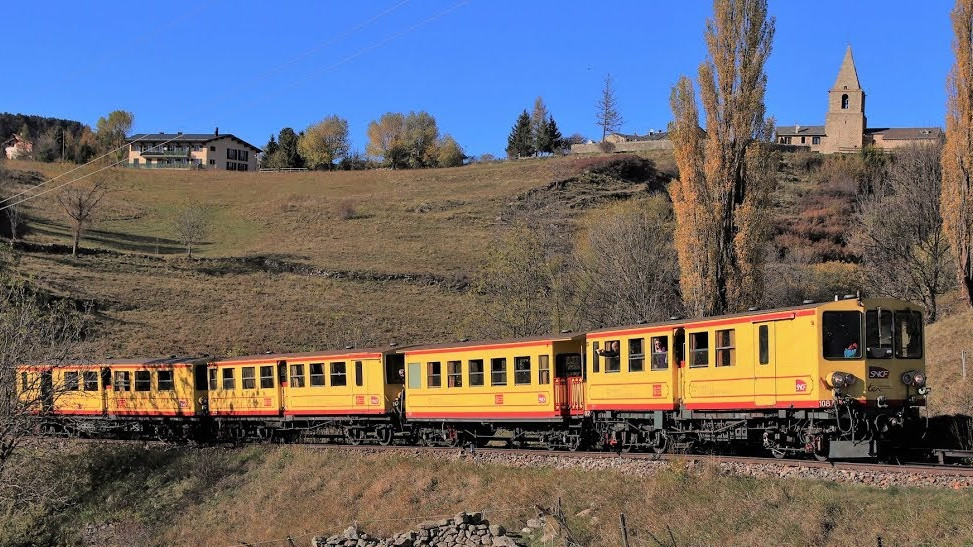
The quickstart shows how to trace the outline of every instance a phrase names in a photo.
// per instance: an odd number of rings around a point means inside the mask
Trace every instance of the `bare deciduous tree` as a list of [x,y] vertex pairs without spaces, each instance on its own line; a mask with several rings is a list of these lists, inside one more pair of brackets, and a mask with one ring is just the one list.
[[30,436],[42,421],[52,419],[50,408],[64,388],[46,379],[44,374],[18,374],[17,366],[36,363],[52,369],[62,365],[77,351],[85,319],[65,302],[47,304],[24,285],[3,283],[0,287],[0,477],[3,477],[4,467],[14,453]]
[[210,225],[209,220],[209,216],[205,208],[195,203],[186,206],[176,215],[172,221],[172,229],[177,238],[186,249],[187,257],[192,257],[192,252],[193,248],[201,244],[208,234]]
[[107,193],[107,188],[100,180],[88,186],[71,186],[58,194],[57,199],[62,208],[71,221],[73,236],[72,256],[76,256],[79,247],[80,239],[93,222],[95,213],[100,203]]
[[672,211],[666,199],[654,196],[648,200],[625,202],[601,210],[588,217],[584,227],[584,234],[575,252],[573,284],[577,292],[578,316],[586,318],[589,327],[597,328],[611,325],[632,324],[639,320],[662,321],[680,310],[678,287],[678,264],[672,241]]
[[862,199],[860,218],[863,228],[861,239],[866,274],[875,293],[922,302],[927,309],[929,321],[935,321],[937,316],[937,297],[954,286],[953,266],[943,228],[943,219],[940,213],[941,173],[941,143],[913,145],[897,151],[886,183],[876,186],[874,193]]
[[616,132],[624,122],[622,117],[618,109],[618,104],[613,79],[610,74],[607,74],[604,81],[604,85],[600,99],[596,103],[596,123],[603,131],[601,140],[604,141],[609,132]]

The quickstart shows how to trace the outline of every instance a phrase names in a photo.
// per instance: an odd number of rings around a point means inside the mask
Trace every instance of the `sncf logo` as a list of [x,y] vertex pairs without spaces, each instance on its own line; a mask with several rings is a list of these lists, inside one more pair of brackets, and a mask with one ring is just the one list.
[[807,390],[807,383],[804,381],[797,379],[799,380],[795,380],[795,391],[798,392],[806,392]]
[[868,377],[871,379],[885,379],[889,377],[890,373],[888,369],[881,367],[874,366],[870,366],[868,370]]

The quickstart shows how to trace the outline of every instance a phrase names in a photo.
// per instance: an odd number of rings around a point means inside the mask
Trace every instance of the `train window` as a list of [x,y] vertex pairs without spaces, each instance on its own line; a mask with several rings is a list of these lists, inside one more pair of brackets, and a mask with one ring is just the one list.
[[260,389],[274,388],[274,366],[271,365],[267,366],[260,366]]
[[447,361],[447,387],[462,387],[462,370],[461,361]]
[[484,386],[484,364],[482,359],[478,359],[468,361],[469,371],[469,386]]
[[325,381],[323,363],[311,363],[309,366],[310,386],[325,386]]
[[735,329],[728,329],[726,330],[717,330],[715,339],[716,351],[716,367],[722,367],[731,366],[735,365]]
[[529,356],[521,356],[519,357],[515,357],[514,362],[515,365],[514,370],[514,381],[515,385],[526,385],[531,384],[531,361]]
[[214,391],[218,388],[217,381],[217,371],[214,367],[213,369],[209,369],[209,390]]
[[652,350],[651,351],[651,370],[664,370],[668,369],[668,351],[667,336],[651,337]]
[[644,369],[644,338],[636,338],[628,341],[628,354],[629,372],[642,372]]
[[691,357],[690,368],[708,367],[708,332],[690,333],[690,349]]
[[241,377],[242,389],[251,390],[256,388],[256,374],[255,367],[243,367],[241,370]]
[[83,391],[98,391],[99,388],[98,383],[98,376],[97,371],[83,371]]
[[616,373],[621,371],[621,363],[620,342],[617,340],[609,340],[611,341],[606,341],[605,346],[600,355],[605,358],[605,366],[604,368],[606,373]]
[[114,391],[131,391],[130,378],[130,373],[127,371],[115,371],[114,376]]
[[507,371],[506,358],[495,358],[491,360],[491,386],[503,386],[507,385]]
[[234,369],[230,368],[225,368],[222,372],[222,390],[234,390],[235,386]]
[[866,333],[866,358],[883,359],[891,358],[893,354],[893,330],[892,326],[893,320],[893,311],[879,309],[877,310],[868,310],[865,315]]
[[363,365],[362,361],[355,361],[355,380],[356,386],[363,387]]
[[305,386],[304,369],[304,364],[294,364],[290,366],[290,387],[298,388],[302,388]]
[[441,387],[441,362],[427,362],[427,388],[437,388]]
[[78,372],[72,371],[68,371],[64,373],[64,389],[67,391],[79,391],[79,385]]
[[897,358],[916,359],[921,358],[923,354],[922,331],[923,325],[921,313],[914,311],[895,311],[895,355]]
[[385,372],[387,384],[394,385],[400,385],[405,384],[405,370],[404,355],[387,355],[385,358]]
[[861,340],[862,314],[856,311],[829,311],[822,314],[822,330],[823,356],[827,359],[861,359],[862,353],[859,344]]
[[419,389],[421,381],[421,363],[409,363],[408,366],[408,375],[407,373],[408,387],[410,389]]
[[172,370],[158,370],[157,375],[157,387],[159,391],[172,391],[174,388],[174,379]]
[[592,353],[592,372],[595,373],[599,372],[600,368],[600,363],[599,342],[595,341],[592,345],[593,352]]
[[331,386],[346,386],[347,384],[346,364],[343,362],[332,362],[330,366]]
[[142,392],[151,391],[151,372],[146,370],[144,371],[135,371],[135,381],[134,383],[135,391]]
[[550,360],[548,355],[540,355],[538,358],[538,383],[541,385],[550,384]]
[[768,325],[760,325],[758,329],[759,357],[759,363],[763,365],[769,364],[769,329]]

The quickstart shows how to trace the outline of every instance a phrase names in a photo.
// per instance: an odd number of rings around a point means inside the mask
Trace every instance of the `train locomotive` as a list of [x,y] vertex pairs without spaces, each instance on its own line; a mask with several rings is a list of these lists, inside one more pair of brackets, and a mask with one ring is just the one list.
[[683,319],[520,339],[220,358],[128,360],[52,366],[33,364],[21,366],[19,391],[25,400],[35,401],[45,433],[70,436],[175,439],[460,446],[496,444],[566,450],[591,449],[640,450],[660,452],[739,448],[766,451],[778,457],[815,457],[821,459],[870,459],[890,455],[910,443],[919,428],[927,394],[923,344],[923,317],[920,307],[902,300],[861,298],[856,295],[825,302],[697,319]]

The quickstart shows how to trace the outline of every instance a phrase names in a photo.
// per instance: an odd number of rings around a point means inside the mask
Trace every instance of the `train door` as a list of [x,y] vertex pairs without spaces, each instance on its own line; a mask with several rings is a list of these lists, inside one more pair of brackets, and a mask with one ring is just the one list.
[[581,353],[562,353],[555,356],[555,406],[563,415],[582,414],[584,410],[584,368]]
[[42,412],[46,414],[53,410],[54,400],[53,373],[51,369],[46,369],[41,371],[40,378],[40,395]]
[[288,366],[286,360],[279,360],[276,365],[277,380],[276,393],[278,411],[279,411],[282,416],[286,406],[285,401],[286,390],[288,385]]
[[672,346],[672,359],[671,366],[676,377],[673,383],[675,392],[674,397],[674,401],[681,401],[686,391],[685,379],[686,375],[684,371],[686,353],[685,349],[686,337],[684,328],[677,328],[673,331]]
[[776,380],[777,374],[776,351],[776,335],[774,322],[754,323],[754,349],[756,347],[754,367],[754,401],[757,406],[771,406],[777,404],[777,389]]
[[108,414],[109,404],[109,397],[111,397],[111,390],[112,386],[111,371],[109,367],[102,367],[100,371],[101,379],[102,410],[104,414]]

